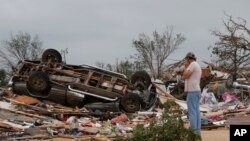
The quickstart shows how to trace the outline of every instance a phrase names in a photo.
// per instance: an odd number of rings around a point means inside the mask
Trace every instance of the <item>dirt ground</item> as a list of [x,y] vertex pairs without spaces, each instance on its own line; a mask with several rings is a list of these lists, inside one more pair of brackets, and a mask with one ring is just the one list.
[[229,141],[229,129],[221,128],[222,129],[212,130],[203,130],[201,131],[202,141]]
[[[229,130],[227,129],[219,129],[215,130],[202,130],[201,134],[202,138],[202,141],[229,141]],[[60,138],[54,138],[53,141],[74,141],[74,139]],[[81,140],[91,140],[87,138],[83,139]],[[107,138],[105,139],[104,137],[103,140],[108,140]],[[36,141],[38,140],[34,140],[32,141]],[[45,141],[49,141],[51,140],[47,140]],[[102,140],[101,138],[100,140]]]

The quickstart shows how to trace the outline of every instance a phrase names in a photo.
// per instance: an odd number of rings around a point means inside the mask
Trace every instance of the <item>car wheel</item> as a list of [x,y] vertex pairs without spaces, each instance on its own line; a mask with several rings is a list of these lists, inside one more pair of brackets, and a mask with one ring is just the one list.
[[132,113],[133,113],[140,110],[141,108],[142,103],[142,99],[138,94],[132,93],[128,93],[126,94],[122,97],[120,102],[121,106],[122,109],[127,112]]
[[42,62],[45,63],[50,62],[57,63],[61,63],[62,61],[62,56],[61,55],[57,50],[53,49],[48,49],[44,51],[42,55]]
[[51,89],[49,77],[46,73],[38,71],[34,72],[29,76],[29,78],[27,84],[27,88],[30,94],[34,96],[40,97],[44,97],[48,96],[50,89]]
[[131,82],[137,89],[141,91],[147,89],[151,83],[151,79],[147,72],[145,71],[138,71],[134,73],[131,77]]

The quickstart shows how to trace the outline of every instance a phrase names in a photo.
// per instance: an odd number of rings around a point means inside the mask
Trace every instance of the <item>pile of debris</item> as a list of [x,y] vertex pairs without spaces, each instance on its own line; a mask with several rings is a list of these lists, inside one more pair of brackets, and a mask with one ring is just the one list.
[[88,140],[98,138],[102,139],[115,138],[123,135],[121,131],[121,135],[115,134],[115,130],[133,130],[119,123],[129,120],[126,114],[109,112],[105,113],[93,113],[85,109],[72,108],[63,106],[59,104],[53,103],[49,101],[41,101],[35,98],[24,95],[15,95],[10,91],[4,89],[1,91],[0,112],[0,128],[1,132],[0,135],[1,140],[21,140],[40,139],[40,140],[56,138],[76,138]]
[[[155,121],[160,127],[162,123],[157,123],[164,113],[163,105],[167,100],[171,99],[183,109],[182,118],[185,128],[189,128],[187,114],[187,105],[183,93],[184,86],[182,81],[176,81],[174,87],[171,88],[171,82],[166,82],[158,81],[152,82],[150,76],[144,71],[139,71],[132,75],[131,81],[122,74],[117,73],[86,65],[77,66],[73,65],[63,64],[61,56],[59,52],[53,49],[48,49],[42,54],[42,59],[37,61],[31,60],[24,60],[19,63],[11,79],[8,87],[0,89],[0,140],[30,140],[34,139],[41,140],[61,139],[88,140],[117,140],[121,139],[125,140],[133,135],[134,128],[138,125],[143,125],[143,128],[150,128],[151,121]],[[222,127],[228,127],[232,124],[250,124],[249,118],[250,110],[250,89],[249,82],[239,83],[230,89],[225,88],[225,82],[215,78],[210,69],[204,67],[202,75],[201,86],[203,90],[200,102],[200,106],[202,118],[202,129],[212,129]]]
[[[7,89],[1,89],[0,114],[0,132],[1,130],[0,138],[3,140],[27,140],[36,139],[40,140],[63,139],[100,140],[110,140],[125,139],[131,136],[134,127],[139,124],[145,125],[145,128],[148,127],[151,121],[162,115],[162,109],[158,106],[146,111],[140,111],[133,113],[129,113],[121,111],[117,112],[107,111],[109,112],[95,111],[96,112],[90,111],[85,108],[80,109],[76,107],[74,108],[68,107],[49,101],[37,99],[26,95],[16,95],[11,91]],[[207,88],[202,94],[201,103],[202,125],[203,130],[208,129],[210,130],[215,128],[224,127],[228,128],[230,124],[250,124],[249,118],[250,110],[249,99],[241,100],[234,94],[228,92],[222,93],[222,101],[219,102],[212,92],[209,92]],[[171,95],[162,87],[158,84],[153,83],[157,89],[158,97],[161,104],[171,98],[185,110],[187,109],[186,101],[176,99]],[[183,118],[184,123],[188,123],[188,119],[186,113],[183,113]]]

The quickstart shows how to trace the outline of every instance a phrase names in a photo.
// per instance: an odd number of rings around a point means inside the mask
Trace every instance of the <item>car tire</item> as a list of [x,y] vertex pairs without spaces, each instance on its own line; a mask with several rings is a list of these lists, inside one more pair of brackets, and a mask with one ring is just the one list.
[[48,49],[44,51],[42,55],[42,62],[44,63],[51,62],[55,63],[53,62],[57,63],[61,63],[62,61],[62,56],[61,55],[57,50],[53,49]]
[[121,99],[120,104],[123,111],[124,109],[124,111],[129,113],[133,113],[140,110],[142,106],[143,102],[142,98],[137,94],[133,93],[128,93],[124,95]]
[[146,71],[138,71],[134,73],[131,77],[131,83],[137,88],[141,91],[147,89],[151,83],[151,79],[149,75]]
[[49,76],[44,72],[38,71],[34,72],[29,76],[29,78],[27,84],[27,89],[30,95],[38,97],[47,97],[51,89]]

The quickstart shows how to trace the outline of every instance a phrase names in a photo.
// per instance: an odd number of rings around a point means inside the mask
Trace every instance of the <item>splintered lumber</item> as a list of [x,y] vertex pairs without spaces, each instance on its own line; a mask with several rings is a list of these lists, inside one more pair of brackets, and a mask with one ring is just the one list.
[[32,105],[36,104],[41,103],[39,100],[33,97],[32,97],[25,95],[17,95],[19,96],[15,96],[13,99],[13,100],[23,103],[27,104]]
[[21,126],[23,125],[13,123],[6,120],[2,120],[4,121],[0,121],[0,126],[3,127],[14,130],[15,131],[22,131],[26,128],[30,128],[29,127]]
[[[156,83],[152,83],[153,86],[157,88],[156,89],[160,90],[165,96],[166,97],[160,97],[160,101],[163,103],[167,101],[169,99],[176,101],[174,102],[176,103],[182,107],[183,109],[187,109],[187,102],[182,100],[179,100],[173,96],[163,89],[157,84]],[[211,111],[211,109],[202,105],[200,105],[200,111]]]
[[246,116],[237,116],[228,118],[226,123],[230,125],[250,125],[250,116],[248,115]]
[[[12,99],[4,98],[4,99],[13,103],[17,105],[20,105],[25,107],[29,109],[29,110],[26,110],[25,113],[38,114],[43,115],[60,114],[68,115],[85,116],[89,116],[92,114],[89,112],[80,112],[79,110],[77,111],[73,111],[71,107],[71,109],[67,108],[69,109],[55,109],[51,110],[51,111],[45,108],[43,108],[36,106],[31,105],[20,102]],[[33,111],[29,111],[31,110],[35,110]],[[65,107],[60,107],[63,108]]]
[[228,111],[222,113],[226,116],[231,116],[244,115],[250,114],[250,110],[244,109],[240,110]]
[[215,129],[222,127],[225,127],[225,125],[202,125],[201,128],[202,129],[210,130]]
[[171,98],[176,99],[176,98],[161,88],[158,84],[154,83],[152,83],[152,84],[155,88],[159,90],[166,96]]
[[15,110],[7,109],[0,108],[0,110],[8,111],[13,113],[20,114],[31,117],[40,118],[38,119],[48,120],[48,118],[43,116],[40,116],[36,115],[23,112]]
[[[95,137],[95,135],[91,135],[77,136],[73,135],[75,136],[71,135],[55,135],[57,136],[53,136],[53,141],[75,141],[75,140],[79,141],[77,140],[82,141],[92,141],[96,140]],[[106,140],[108,140],[107,138]]]
[[42,112],[49,112],[45,109],[40,107],[30,105],[22,102],[7,98],[3,98],[6,100],[13,103],[14,104],[23,106],[33,110],[36,110]]
[[21,131],[22,131],[22,129],[14,127],[8,124],[3,121],[0,121],[0,126],[1,128],[9,130],[14,132]]
[[52,139],[52,137],[47,135],[38,135],[34,136],[30,136],[22,137],[16,137],[8,139],[10,140],[27,140],[30,139],[28,140],[35,139],[42,139],[40,140],[48,139]]
[[58,140],[59,141],[67,139],[71,139],[85,141],[96,140],[100,141],[103,140],[107,141],[105,140],[119,140],[124,139],[124,136],[120,136],[116,135],[117,136],[111,135],[99,135],[101,134],[91,135],[85,134],[80,136],[70,135],[57,135],[53,137],[53,141],[55,140],[56,141]]

